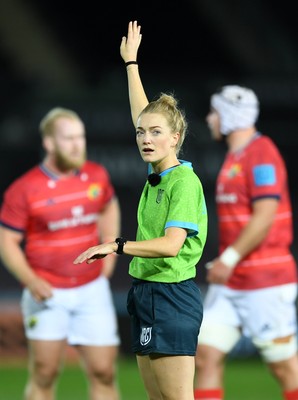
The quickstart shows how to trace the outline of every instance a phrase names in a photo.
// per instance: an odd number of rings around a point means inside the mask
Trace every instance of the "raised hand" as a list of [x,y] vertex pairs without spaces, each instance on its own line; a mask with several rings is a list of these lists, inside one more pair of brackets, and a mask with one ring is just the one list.
[[142,38],[142,34],[140,33],[141,27],[141,26],[137,24],[137,21],[130,21],[128,25],[128,30],[127,37],[123,35],[120,47],[120,52],[122,59],[123,57],[124,62],[133,61],[137,61],[137,57],[138,49],[140,45]]

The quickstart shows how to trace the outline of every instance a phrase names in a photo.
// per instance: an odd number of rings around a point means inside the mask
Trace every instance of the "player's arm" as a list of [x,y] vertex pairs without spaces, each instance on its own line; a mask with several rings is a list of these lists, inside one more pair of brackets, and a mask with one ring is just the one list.
[[[148,100],[143,87],[141,79],[139,73],[138,64],[131,64],[126,67],[127,72],[128,84],[129,98],[132,118],[134,126],[136,127],[138,117],[141,112],[146,106],[148,104]],[[125,63],[131,61],[137,61],[137,55],[139,46],[141,42],[142,36],[140,32],[141,27],[137,23],[137,21],[130,21],[128,26],[128,30],[127,37],[122,37],[120,48],[120,53]]]
[[229,248],[224,251],[220,257],[207,264],[208,271],[207,274],[207,281],[213,283],[225,283],[231,275],[234,268],[240,260],[250,253],[261,244],[266,237],[273,223],[276,213],[278,205],[278,200],[271,198],[263,198],[253,202],[252,207],[252,214],[250,219],[246,226],[245,226],[236,240],[230,244]]
[[[100,214],[98,223],[100,236],[103,243],[113,241],[120,236],[121,224],[121,214],[119,202],[117,198],[113,196],[113,199],[106,205],[104,209]],[[117,259],[114,252],[111,257],[105,257],[103,261],[104,263],[102,274],[110,278],[114,270],[116,263]]]
[[9,229],[3,226],[0,226],[0,254],[4,265],[10,272],[22,285],[27,286],[37,301],[44,300],[52,295],[51,289],[51,285],[36,275],[28,263],[24,252],[21,246],[23,238],[23,234],[19,232]]
[[[143,241],[127,241],[123,249],[123,253],[132,256],[148,258],[173,257],[177,256],[186,239],[187,232],[184,228],[170,227],[165,230],[165,236]],[[93,246],[82,253],[74,260],[74,264],[76,264],[84,262],[91,263],[97,259],[105,257],[106,255],[117,251],[118,246],[114,241],[97,246]]]
[[257,247],[261,244],[266,237],[274,221],[278,205],[278,200],[273,198],[265,198],[254,201],[252,205],[252,214],[249,222],[244,228],[237,239],[232,245],[239,254],[243,258],[250,253]]

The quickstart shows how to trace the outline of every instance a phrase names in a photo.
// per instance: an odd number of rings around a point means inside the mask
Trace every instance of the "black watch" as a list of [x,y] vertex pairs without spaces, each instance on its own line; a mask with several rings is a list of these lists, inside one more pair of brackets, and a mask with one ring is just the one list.
[[116,244],[117,242],[118,248],[116,252],[118,254],[123,254],[123,248],[127,241],[127,240],[121,237],[117,238],[115,240]]

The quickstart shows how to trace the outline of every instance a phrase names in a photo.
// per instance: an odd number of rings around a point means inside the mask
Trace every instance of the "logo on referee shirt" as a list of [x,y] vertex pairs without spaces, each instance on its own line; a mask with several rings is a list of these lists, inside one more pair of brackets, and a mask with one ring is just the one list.
[[147,345],[150,341],[151,339],[151,335],[152,327],[143,327],[141,331],[140,340],[140,344],[143,346]]
[[162,189],[158,189],[158,191],[156,199],[156,203],[160,204],[159,203],[161,202],[162,196],[164,192],[164,190]]

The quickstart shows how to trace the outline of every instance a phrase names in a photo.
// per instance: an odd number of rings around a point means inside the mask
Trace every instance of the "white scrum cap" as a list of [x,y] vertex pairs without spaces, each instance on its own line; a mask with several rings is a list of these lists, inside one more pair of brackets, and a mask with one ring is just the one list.
[[259,102],[257,96],[251,89],[235,85],[228,85],[222,87],[219,92],[215,93],[211,98],[211,107],[219,113],[220,119],[220,130],[223,135],[228,135],[229,133],[239,129],[243,129],[254,126],[259,114]]

